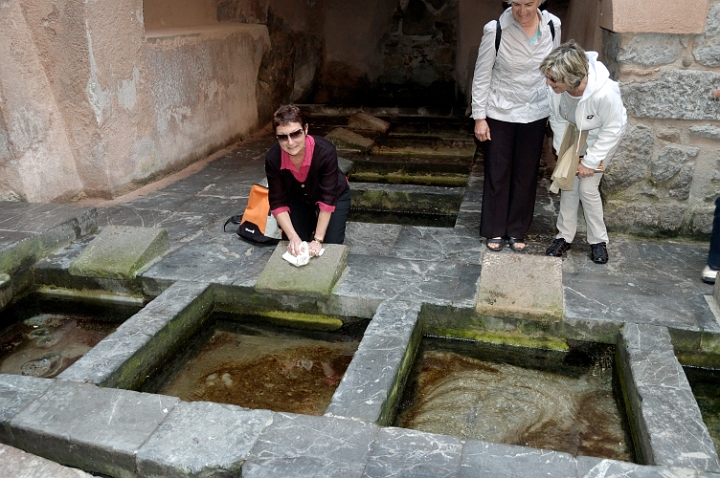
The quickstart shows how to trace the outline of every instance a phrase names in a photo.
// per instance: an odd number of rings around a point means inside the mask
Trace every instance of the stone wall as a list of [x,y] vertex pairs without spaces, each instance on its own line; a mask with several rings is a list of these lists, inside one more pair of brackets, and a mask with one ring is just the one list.
[[656,234],[705,236],[710,233],[715,200],[720,194],[720,101],[712,97],[711,92],[720,87],[720,1],[712,0],[703,34],[618,33],[604,32],[605,59],[611,71],[621,83],[624,104],[628,110],[629,128],[602,185],[605,202],[606,223],[611,230],[650,235]]
[[[204,157],[257,128],[256,83],[260,60],[269,43],[266,27],[259,25],[218,25],[214,13],[199,17],[176,15],[210,1],[180,3],[189,9],[165,15],[172,3],[158,1],[152,13],[155,31],[145,26],[143,0],[120,0],[113,2],[78,2],[70,0],[0,0],[0,31],[4,32],[0,47],[0,151],[0,198],[37,202],[66,201],[83,196],[111,198]],[[197,18],[201,25],[187,25],[187,18]]]

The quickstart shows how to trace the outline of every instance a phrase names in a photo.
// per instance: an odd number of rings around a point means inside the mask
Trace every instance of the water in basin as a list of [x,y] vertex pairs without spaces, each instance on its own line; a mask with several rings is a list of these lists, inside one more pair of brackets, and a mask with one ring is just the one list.
[[242,407],[314,415],[322,415],[327,407],[359,344],[362,330],[344,330],[331,333],[290,329],[249,322],[237,322],[220,318],[211,320],[211,324],[198,338],[170,363],[163,364],[142,387],[142,391],[174,396],[186,401],[207,401],[238,405]]
[[613,346],[583,345],[567,353],[496,346],[474,342],[431,338],[424,338],[412,373],[409,379],[395,424],[402,427],[478,440],[548,449],[579,455],[585,455],[627,461],[633,461],[632,442],[623,406],[619,402],[613,370]]
[[715,446],[716,450],[720,453],[720,370],[695,367],[683,367],[700,410],[704,422],[707,427]]
[[0,312],[0,373],[17,374],[48,378],[54,377],[70,366],[104,338],[111,333],[125,320],[139,311],[141,307],[112,304],[100,306],[74,302],[41,300],[35,297],[30,297]]

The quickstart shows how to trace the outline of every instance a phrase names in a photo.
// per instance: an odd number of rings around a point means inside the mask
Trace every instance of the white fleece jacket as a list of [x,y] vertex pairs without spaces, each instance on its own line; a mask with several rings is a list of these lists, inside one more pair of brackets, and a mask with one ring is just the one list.
[[[588,130],[587,149],[584,157],[581,162],[585,167],[597,169],[602,161],[604,169],[608,169],[613,156],[625,131],[627,120],[626,110],[622,102],[620,90],[618,83],[610,79],[609,72],[605,66],[597,60],[597,53],[591,51],[587,53],[589,61],[588,83],[576,108],[575,123],[580,131]],[[557,94],[548,85],[547,89],[551,108],[550,121],[551,127],[554,134],[553,144],[556,154],[559,150],[565,130],[569,122],[562,117],[559,111],[562,94]]]

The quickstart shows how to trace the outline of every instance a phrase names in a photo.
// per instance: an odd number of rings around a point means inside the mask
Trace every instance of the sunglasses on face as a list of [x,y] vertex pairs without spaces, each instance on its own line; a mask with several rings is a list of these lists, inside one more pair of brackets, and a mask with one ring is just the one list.
[[300,139],[302,136],[304,132],[302,128],[288,134],[277,134],[276,137],[280,142],[286,142],[290,139],[295,140],[293,141]]

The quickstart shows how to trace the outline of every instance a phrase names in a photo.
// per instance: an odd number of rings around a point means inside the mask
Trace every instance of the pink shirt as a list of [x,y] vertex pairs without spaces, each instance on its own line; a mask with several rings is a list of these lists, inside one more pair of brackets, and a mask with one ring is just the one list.
[[[288,153],[281,149],[281,164],[280,169],[289,170],[297,181],[303,183],[307,178],[312,160],[315,144],[314,138],[310,135],[306,135],[305,140],[305,152],[303,160],[299,169],[295,167]],[[321,211],[334,212],[335,206],[328,205],[319,201],[316,203]],[[291,210],[286,205],[270,211],[275,216],[282,212],[288,212]]]

